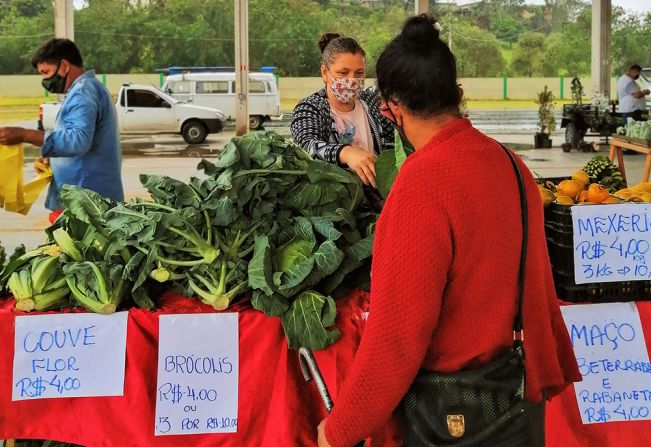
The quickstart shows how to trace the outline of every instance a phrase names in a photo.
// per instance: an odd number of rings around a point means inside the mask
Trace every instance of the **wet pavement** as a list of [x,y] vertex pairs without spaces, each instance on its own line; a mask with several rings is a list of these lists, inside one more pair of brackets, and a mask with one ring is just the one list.
[[[217,157],[220,149],[234,136],[233,130],[227,127],[225,132],[215,135],[210,135],[204,144],[188,146],[180,136],[169,135],[161,136],[123,137],[122,142],[124,156],[122,173],[126,199],[146,196],[146,192],[139,182],[140,173],[168,175],[186,182],[190,177],[200,174],[196,169],[199,159]],[[504,144],[512,146],[517,151],[534,174],[544,177],[555,177],[571,175],[573,171],[581,168],[595,153],[574,152],[564,153],[559,146],[564,141],[562,132],[557,132],[552,135],[554,147],[550,149],[531,149],[535,130],[535,116],[526,120],[520,119],[517,129],[508,127],[514,125],[503,117],[498,120],[487,119],[485,114],[474,120],[471,113],[471,119],[478,128]],[[43,242],[44,236],[43,230],[48,226],[48,212],[44,207],[44,192],[34,205],[28,216],[5,212],[0,208],[0,242],[11,252],[15,246],[24,243],[28,248],[34,247]],[[641,180],[645,157],[640,155],[625,155],[626,174],[631,185]],[[266,127],[285,136],[289,136],[289,121],[285,120]],[[30,173],[32,169],[31,161],[28,156],[25,171]],[[533,123],[531,128],[526,124],[530,119]],[[511,110],[508,116],[519,115]],[[603,153],[607,155],[607,148],[603,147]],[[598,141],[594,137],[587,141]]]

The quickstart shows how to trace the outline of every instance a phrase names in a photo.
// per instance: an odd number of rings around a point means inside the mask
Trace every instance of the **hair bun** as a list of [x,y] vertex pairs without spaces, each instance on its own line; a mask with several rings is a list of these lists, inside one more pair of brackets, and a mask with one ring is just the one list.
[[405,39],[422,46],[430,47],[439,39],[440,31],[440,25],[434,17],[424,14],[420,14],[420,15],[409,18],[405,24],[402,31],[402,35]]
[[328,44],[334,39],[341,37],[340,34],[336,33],[325,33],[320,36],[318,43],[318,46],[320,50],[321,53],[323,53]]

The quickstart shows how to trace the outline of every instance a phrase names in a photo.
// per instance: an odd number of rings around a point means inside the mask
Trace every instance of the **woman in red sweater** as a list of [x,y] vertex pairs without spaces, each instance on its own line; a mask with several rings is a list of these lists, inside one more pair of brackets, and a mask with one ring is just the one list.
[[[432,18],[423,15],[409,19],[401,32],[386,48],[377,62],[378,86],[386,102],[384,111],[417,149],[402,166],[378,222],[373,255],[370,313],[351,371],[337,396],[332,414],[319,425],[319,446],[349,447],[380,428],[389,420],[420,369],[445,373],[477,368],[491,362],[512,345],[522,237],[521,209],[516,175],[508,158],[498,143],[477,130],[458,113],[462,91],[457,87],[455,58],[439,37],[438,26]],[[526,398],[530,404],[530,445],[544,445],[544,398],[557,394],[570,383],[581,379],[557,300],[545,240],[542,203],[534,180],[523,162],[517,160],[523,174],[528,205],[528,238],[524,303]]]

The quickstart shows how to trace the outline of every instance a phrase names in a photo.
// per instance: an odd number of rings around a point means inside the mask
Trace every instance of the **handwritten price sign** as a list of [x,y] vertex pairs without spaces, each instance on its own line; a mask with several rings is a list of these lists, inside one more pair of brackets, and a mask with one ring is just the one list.
[[162,315],[159,321],[159,351],[155,435],[169,435],[237,432],[238,374],[238,315],[234,313],[216,314]]
[[610,282],[640,280],[651,280],[651,205],[646,203],[630,203],[632,204],[572,206],[572,213],[574,236],[574,252],[575,280],[577,284],[600,282]]
[[123,394],[127,321],[127,312],[122,312],[108,316],[91,314],[62,314],[27,316],[16,317],[15,345],[12,400],[50,398],[101,396],[117,396]]
[[584,424],[651,419],[651,366],[637,308],[634,303],[610,303],[585,305],[563,306],[561,310],[573,345],[576,358],[583,380],[574,384],[578,406]]

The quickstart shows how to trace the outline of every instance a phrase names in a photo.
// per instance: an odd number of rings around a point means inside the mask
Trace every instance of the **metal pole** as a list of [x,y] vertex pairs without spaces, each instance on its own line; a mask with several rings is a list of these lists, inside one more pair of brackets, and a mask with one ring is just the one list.
[[610,61],[611,39],[612,7],[612,0],[592,0],[592,40],[591,63],[592,86],[598,93],[603,94],[610,99]]
[[236,85],[236,135],[240,136],[248,133],[249,127],[248,104],[249,58],[248,49],[248,0],[235,0],[235,51]]
[[415,3],[415,15],[418,15],[422,13],[427,13],[429,9],[429,0],[416,0]]
[[74,9],[73,0],[55,0],[54,3],[55,29],[55,37],[60,38],[66,38],[74,41]]

